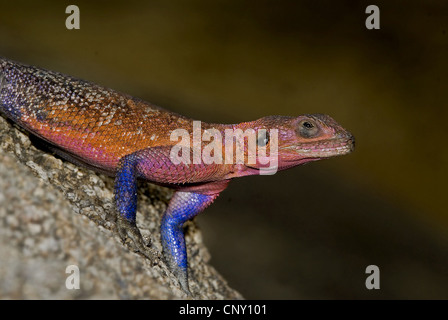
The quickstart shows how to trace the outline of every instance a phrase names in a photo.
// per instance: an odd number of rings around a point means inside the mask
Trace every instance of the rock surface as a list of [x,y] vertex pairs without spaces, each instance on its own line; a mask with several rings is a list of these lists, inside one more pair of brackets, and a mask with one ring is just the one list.
[[[122,244],[116,232],[113,201],[113,179],[61,160],[35,147],[34,141],[0,116],[0,299],[179,299],[188,298],[180,289],[178,282],[168,269],[162,259],[151,261]],[[186,224],[186,237],[189,259],[190,288],[195,299],[241,299],[242,295],[227,286],[226,282],[208,262],[210,256],[202,241],[201,233],[192,221]],[[172,194],[171,190],[141,182],[139,190],[137,223],[145,239],[161,254],[159,227],[161,215]],[[65,271],[69,265],[76,265],[80,272],[80,289],[66,289],[66,279],[71,275]]]

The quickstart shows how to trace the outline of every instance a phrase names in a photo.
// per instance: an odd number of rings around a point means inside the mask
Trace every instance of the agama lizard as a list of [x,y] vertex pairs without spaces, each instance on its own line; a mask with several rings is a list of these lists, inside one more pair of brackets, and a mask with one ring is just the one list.
[[[253,164],[248,161],[248,141],[244,140],[242,147],[245,156],[243,162],[234,160],[236,155],[229,158],[235,162],[206,162],[201,158],[195,162],[173,163],[171,151],[178,141],[173,141],[171,134],[175,129],[182,129],[193,137],[193,120],[166,110],[147,102],[92,83],[54,72],[0,58],[0,112],[24,129],[47,142],[52,150],[69,161],[115,177],[114,191],[117,216],[117,228],[121,239],[130,239],[136,249],[148,257],[153,251],[148,250],[136,225],[137,191],[137,179],[144,179],[153,183],[173,188],[175,191],[161,220],[161,239],[165,259],[185,292],[189,293],[187,269],[187,257],[182,224],[194,217],[212,203],[233,178],[258,174],[266,166],[257,160]],[[257,147],[269,147],[273,140],[269,135],[269,130],[277,129],[277,149],[270,152],[277,157],[277,169],[282,170],[312,161],[350,153],[354,148],[354,137],[330,117],[321,113],[293,117],[285,116],[268,116],[254,121],[235,124],[221,124],[201,123],[200,134],[214,130],[225,136],[226,130],[249,129],[265,133],[257,136]],[[227,140],[221,145],[224,157]],[[205,145],[199,145],[200,152],[204,149]]]

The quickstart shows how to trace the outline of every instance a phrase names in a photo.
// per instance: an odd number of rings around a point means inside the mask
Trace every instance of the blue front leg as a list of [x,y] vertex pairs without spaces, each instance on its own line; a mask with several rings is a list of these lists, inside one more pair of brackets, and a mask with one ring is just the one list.
[[127,220],[131,223],[135,223],[136,219],[137,197],[137,177],[136,170],[138,158],[135,154],[131,154],[121,159],[115,179],[115,201],[119,217]]
[[185,222],[191,219],[211,204],[218,194],[213,194],[209,195],[191,192],[185,192],[177,191],[173,196],[165,213],[162,218],[161,227],[161,237],[165,258],[171,269],[178,279],[184,291],[189,292],[187,270],[187,256],[184,235],[182,227]]
[[117,227],[119,235],[124,242],[127,238],[131,240],[135,250],[140,252],[151,260],[154,261],[157,254],[154,249],[145,244],[139,230],[136,225],[137,193],[137,188],[138,164],[141,158],[137,152],[126,156],[121,159],[116,173],[114,190],[115,196],[115,201],[118,214],[117,219]]

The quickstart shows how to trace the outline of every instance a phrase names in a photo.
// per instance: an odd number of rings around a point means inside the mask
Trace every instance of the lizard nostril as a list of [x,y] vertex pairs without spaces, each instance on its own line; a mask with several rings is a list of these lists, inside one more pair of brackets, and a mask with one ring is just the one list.
[[355,147],[355,138],[354,136],[350,134],[351,150],[352,151],[354,151]]

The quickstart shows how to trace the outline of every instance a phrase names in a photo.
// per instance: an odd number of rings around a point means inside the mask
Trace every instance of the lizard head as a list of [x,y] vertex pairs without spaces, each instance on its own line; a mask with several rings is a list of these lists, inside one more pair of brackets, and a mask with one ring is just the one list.
[[[255,121],[243,123],[238,126],[243,130],[249,128],[253,128],[258,133],[257,140],[257,145],[258,151],[265,149],[265,152],[258,153],[256,162],[252,164],[246,163],[245,168],[246,174],[255,174],[263,168],[266,174],[270,174],[274,173],[278,170],[283,170],[295,166],[309,162],[347,154],[354,150],[354,137],[334,120],[330,116],[322,114],[309,114],[296,117],[278,116],[270,116],[259,119]],[[268,167],[272,166],[272,161],[276,161],[276,165],[275,172],[270,173]]]

